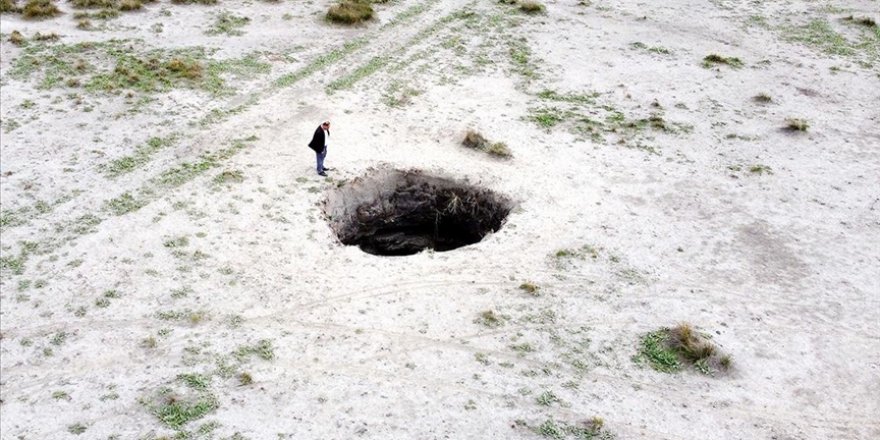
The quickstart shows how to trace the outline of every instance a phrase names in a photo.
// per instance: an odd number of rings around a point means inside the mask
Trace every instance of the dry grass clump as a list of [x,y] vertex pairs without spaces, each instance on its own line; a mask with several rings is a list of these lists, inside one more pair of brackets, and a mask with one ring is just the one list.
[[24,18],[44,18],[53,17],[61,14],[61,12],[51,0],[29,0],[21,11]]
[[115,7],[115,0],[73,0],[69,3],[75,8],[80,9],[94,9],[111,8]]
[[527,293],[534,296],[538,296],[539,294],[540,287],[537,285],[533,283],[529,282],[523,282],[519,287],[520,290],[522,290]]
[[727,65],[733,68],[740,68],[745,64],[739,58],[735,57],[726,57],[716,54],[711,54],[704,57],[702,65],[706,68],[712,67],[716,65]]
[[684,323],[672,328],[665,328],[649,333],[643,337],[637,360],[646,362],[653,368],[658,371],[670,373],[679,371],[686,366],[692,366],[701,373],[709,375],[727,371],[732,367],[732,361],[730,356],[722,353],[707,336],[696,331],[690,324]]
[[543,4],[535,1],[528,0],[520,3],[518,8],[523,12],[530,14],[535,14],[544,12],[545,8]]
[[52,33],[44,34],[38,32],[31,38],[35,41],[50,41],[52,42],[57,41],[60,39],[59,35],[53,32]]
[[23,45],[25,43],[25,39],[21,33],[17,30],[13,30],[10,35],[8,41],[14,45],[19,46]]
[[331,6],[327,13],[327,19],[333,22],[345,24],[354,24],[372,19],[374,15],[374,11],[370,3],[366,0],[342,0],[341,2]]
[[876,22],[873,18],[869,17],[857,17],[850,15],[842,20],[856,24],[872,28],[876,28],[878,26]]
[[120,0],[118,8],[122,11],[129,11],[140,10],[143,6],[143,2],[140,0]]
[[505,143],[499,142],[492,143],[481,134],[473,130],[468,130],[462,143],[465,147],[482,151],[494,156],[503,158],[507,158],[513,155]]
[[771,103],[772,101],[772,97],[765,93],[760,93],[752,98],[754,102],[763,103]]
[[214,5],[218,3],[218,0],[172,0],[172,3],[177,4],[197,4],[210,5]]
[[0,13],[20,13],[22,9],[18,7],[15,0],[0,0]]
[[804,132],[808,130],[809,126],[808,122],[806,120],[798,118],[790,118],[786,119],[784,129],[788,131],[795,132]]

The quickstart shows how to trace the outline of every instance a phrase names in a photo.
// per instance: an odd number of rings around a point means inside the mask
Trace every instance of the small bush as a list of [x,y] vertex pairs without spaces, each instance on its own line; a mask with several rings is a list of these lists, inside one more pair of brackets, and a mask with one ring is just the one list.
[[24,18],[44,18],[53,17],[62,13],[51,0],[29,0],[21,11]]
[[711,54],[703,58],[703,67],[708,68],[712,67],[716,65],[727,65],[734,68],[741,68],[744,64],[739,58],[735,57],[724,57],[717,54]]
[[333,22],[345,24],[355,24],[360,22],[369,20],[373,18],[374,12],[370,3],[364,0],[342,0],[341,2],[330,7],[327,14],[327,19]]
[[543,4],[533,1],[527,1],[529,0],[519,3],[519,9],[523,12],[530,14],[535,14],[544,12],[545,8]]
[[90,20],[86,19],[83,19],[78,21],[76,27],[79,29],[85,30],[89,30],[93,28],[93,26]]
[[804,132],[808,130],[809,126],[808,122],[806,120],[797,118],[790,118],[786,120],[786,124],[784,128],[788,131],[797,131]]

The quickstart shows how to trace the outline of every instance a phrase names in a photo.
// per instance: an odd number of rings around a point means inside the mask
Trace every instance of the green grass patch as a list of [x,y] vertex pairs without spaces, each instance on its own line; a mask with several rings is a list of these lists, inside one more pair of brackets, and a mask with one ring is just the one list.
[[113,215],[118,216],[124,215],[138,210],[147,204],[148,200],[137,198],[130,193],[126,192],[119,196],[106,202],[103,208],[108,211]]
[[327,94],[332,94],[334,91],[351,88],[355,83],[371,75],[389,63],[389,57],[379,56],[381,57],[375,57],[365,64],[359,67],[350,73],[331,82],[326,88]]
[[204,32],[208,35],[216,35],[239,36],[244,34],[244,32],[240,30],[251,21],[248,17],[234,15],[226,10],[218,15],[210,28]]
[[638,353],[633,359],[638,363],[646,363],[655,370],[666,373],[672,373],[680,371],[689,365],[703,374],[710,375],[729,370],[732,366],[731,356],[722,354],[707,335],[701,334],[688,324],[681,324],[673,328],[664,328],[648,333],[642,337]]
[[137,148],[134,154],[122,157],[114,160],[101,167],[106,177],[113,178],[131,172],[149,162],[155,153],[173,144],[175,138],[173,135],[168,137],[153,137],[147,140],[145,144]]
[[37,76],[39,88],[45,89],[63,86],[78,87],[80,83],[88,92],[118,93],[126,90],[147,93],[166,92],[176,88],[191,88],[203,90],[215,95],[227,94],[231,91],[224,78],[226,73],[238,76],[248,76],[268,72],[270,65],[259,61],[255,53],[239,59],[211,59],[212,52],[200,47],[176,49],[141,50],[142,40],[112,40],[104,42],[91,42],[72,44],[32,44],[25,48],[21,56],[13,60],[9,75],[14,79],[25,80]]
[[232,354],[238,359],[243,361],[245,359],[251,356],[256,356],[264,360],[269,361],[274,360],[275,358],[274,348],[271,341],[266,339],[263,339],[254,344],[241,346]]

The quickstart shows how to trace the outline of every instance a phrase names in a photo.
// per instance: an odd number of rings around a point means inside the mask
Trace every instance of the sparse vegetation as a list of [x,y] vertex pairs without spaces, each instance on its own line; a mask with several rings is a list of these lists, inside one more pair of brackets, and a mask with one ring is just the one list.
[[263,360],[270,361],[275,358],[274,349],[270,340],[264,339],[259,341],[255,344],[242,346],[237,349],[234,354],[236,358],[243,360],[251,355],[255,355]]
[[488,310],[481,313],[478,318],[474,320],[475,323],[491,328],[496,328],[502,326],[508,318],[498,314],[491,310]]
[[229,36],[239,36],[245,34],[240,29],[245,26],[250,22],[250,18],[242,16],[238,16],[226,11],[224,11],[217,16],[212,26],[205,33],[209,35],[218,35],[223,34]]
[[129,156],[125,156],[110,162],[102,167],[107,177],[116,177],[131,172],[149,162],[153,155],[157,152],[173,143],[176,137],[171,136],[169,137],[153,137],[147,140],[145,144],[137,148],[134,154]]
[[343,0],[338,3],[330,7],[326,16],[329,21],[337,23],[348,24],[354,24],[373,19],[374,11],[368,0]]
[[639,353],[634,359],[638,362],[646,362],[655,370],[668,373],[680,371],[686,365],[692,366],[701,373],[709,375],[729,370],[732,363],[729,356],[721,354],[715,345],[704,335],[699,333],[691,326],[685,323],[672,328],[664,328],[647,334],[642,338]]
[[532,428],[534,432],[546,438],[557,440],[561,440],[571,438],[575,439],[588,440],[594,439],[599,440],[611,440],[615,438],[613,434],[604,430],[604,422],[602,418],[594,417],[579,424],[570,424],[557,422],[552,419],[548,419],[539,425]]

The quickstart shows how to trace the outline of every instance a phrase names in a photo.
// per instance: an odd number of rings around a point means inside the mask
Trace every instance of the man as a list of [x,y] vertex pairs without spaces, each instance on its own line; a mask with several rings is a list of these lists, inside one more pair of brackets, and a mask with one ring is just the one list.
[[316,153],[317,171],[318,175],[327,177],[326,171],[332,171],[333,169],[328,167],[324,167],[324,160],[326,156],[330,133],[329,134],[330,125],[330,121],[324,121],[316,130],[311,141],[308,145]]

